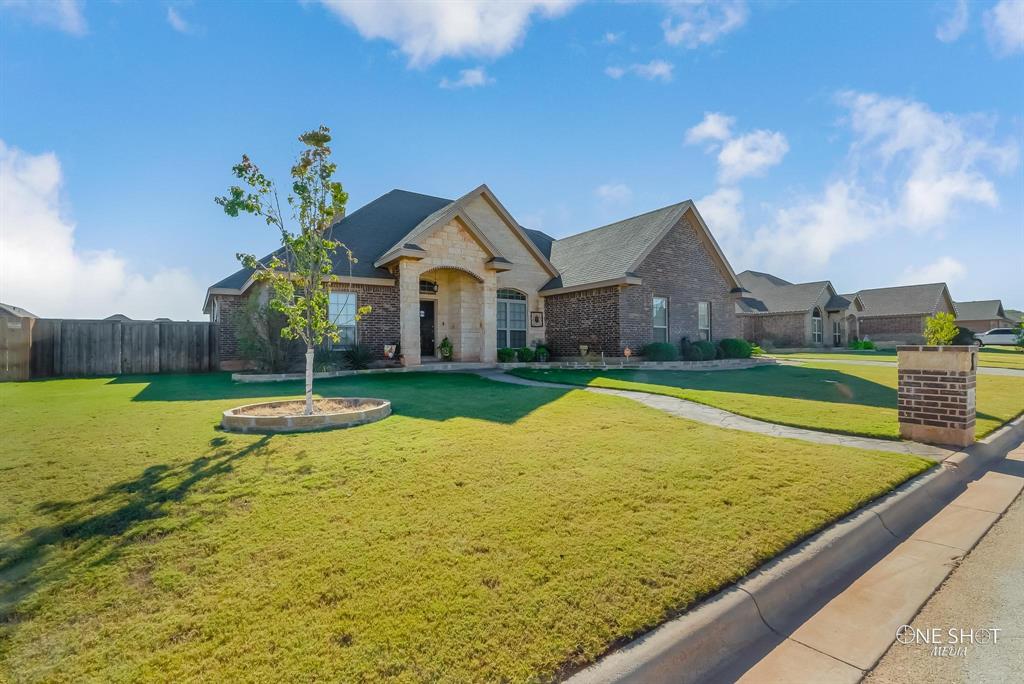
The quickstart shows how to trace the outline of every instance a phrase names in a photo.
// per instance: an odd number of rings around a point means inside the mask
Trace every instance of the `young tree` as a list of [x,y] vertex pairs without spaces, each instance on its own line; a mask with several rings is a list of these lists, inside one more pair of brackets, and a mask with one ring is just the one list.
[[[333,179],[337,166],[330,161],[330,129],[322,125],[318,129],[301,134],[299,141],[305,146],[291,170],[291,194],[286,197],[291,216],[287,219],[282,211],[276,186],[246,154],[231,171],[249,187],[231,186],[227,195],[214,198],[229,216],[236,217],[242,212],[260,216],[280,233],[281,248],[265,263],[250,254],[240,253],[236,256],[244,266],[254,270],[254,279],[271,287],[270,307],[284,315],[285,323],[280,334],[285,338],[301,340],[305,345],[305,415],[312,414],[313,365],[314,347],[327,339],[338,342],[340,330],[328,317],[329,283],[338,279],[333,273],[333,256],[340,248],[346,255],[350,271],[357,258],[344,244],[329,237],[328,230],[334,221],[343,214],[348,197],[341,184]],[[356,321],[370,312],[370,307],[364,305],[356,313]]]
[[924,332],[925,340],[928,345],[948,345],[952,343],[957,334],[958,330],[955,324],[955,318],[951,313],[940,312],[927,318]]

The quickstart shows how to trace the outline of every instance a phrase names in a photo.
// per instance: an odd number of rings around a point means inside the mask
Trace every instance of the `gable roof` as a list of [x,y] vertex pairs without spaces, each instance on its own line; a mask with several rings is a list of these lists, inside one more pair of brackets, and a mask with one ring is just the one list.
[[936,312],[942,299],[946,297],[951,309],[953,305],[945,283],[931,283],[927,284],[861,290],[857,294],[866,309],[859,315],[866,317],[905,315],[931,315]]
[[[829,304],[838,303],[837,296],[828,280],[794,284],[770,274],[748,270],[737,275],[740,284],[748,294],[740,298],[737,303],[737,313],[763,314],[768,313],[801,313],[810,311],[826,289],[830,292]],[[829,306],[825,306],[829,310],[835,310]]]
[[0,312],[3,312],[15,317],[22,318],[38,318],[37,316],[22,308],[17,306],[0,303]]
[[[411,231],[427,217],[452,204],[452,200],[395,189],[383,195],[337,221],[330,228],[331,238],[342,242],[353,252],[358,262],[352,265],[351,276],[358,278],[380,278],[393,279],[389,271],[374,266],[374,260],[386,251],[397,239]],[[240,294],[251,284],[253,269],[242,268],[211,286],[208,290],[204,311],[208,311],[211,293]],[[340,250],[334,254],[333,274],[342,277],[349,277],[349,263],[345,253]],[[260,262],[267,263],[275,255],[283,255],[283,250],[279,249],[263,258]]]
[[1008,319],[1002,305],[1001,300],[981,300],[965,302],[954,302],[956,313],[958,319],[965,320]]
[[635,272],[650,253],[687,211],[692,211],[697,220],[697,231],[703,231],[713,254],[719,258],[725,269],[727,280],[738,286],[735,275],[693,203],[689,200],[553,241],[550,245],[551,261],[558,270],[559,276],[544,286],[543,291],[567,288],[577,288],[609,282],[640,282]]

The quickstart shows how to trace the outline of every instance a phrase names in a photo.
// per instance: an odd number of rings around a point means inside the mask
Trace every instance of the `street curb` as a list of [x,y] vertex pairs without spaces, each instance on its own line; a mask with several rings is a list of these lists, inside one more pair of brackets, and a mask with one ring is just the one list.
[[980,471],[1024,441],[1024,415],[1012,421],[979,442],[952,455],[932,469],[842,519],[790,549],[731,586],[702,601],[684,615],[667,622],[609,654],[566,680],[571,684],[589,684],[611,682],[660,682],[685,683],[705,681],[711,674],[728,668],[731,659],[769,637],[788,633],[826,602],[837,587],[843,586],[909,536],[963,490],[974,473]]

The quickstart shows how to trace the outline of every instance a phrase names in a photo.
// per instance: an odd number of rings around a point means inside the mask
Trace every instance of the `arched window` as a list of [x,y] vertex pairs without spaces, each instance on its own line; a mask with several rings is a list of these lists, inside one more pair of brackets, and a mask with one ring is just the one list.
[[517,348],[526,346],[527,317],[527,298],[525,294],[512,289],[498,289],[497,294],[497,349],[509,347]]
[[819,309],[815,308],[812,313],[812,340],[814,344],[822,344],[823,338],[822,316]]

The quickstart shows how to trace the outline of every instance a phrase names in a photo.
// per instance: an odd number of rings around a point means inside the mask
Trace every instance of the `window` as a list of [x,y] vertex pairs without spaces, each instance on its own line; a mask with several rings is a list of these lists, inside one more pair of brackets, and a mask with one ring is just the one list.
[[437,283],[429,280],[421,279],[419,282],[419,289],[420,293],[427,294],[436,294],[438,291],[438,287]]
[[518,348],[526,346],[527,316],[527,297],[523,293],[508,289],[500,289],[497,293],[497,345],[498,349],[507,347]]
[[329,303],[328,314],[330,322],[337,326],[340,337],[338,342],[333,344],[334,348],[345,348],[350,347],[356,343],[356,313],[357,307],[356,292],[332,291],[329,295]]
[[706,301],[698,302],[698,338],[703,340],[712,341],[712,313],[711,302]]
[[833,346],[838,347],[842,347],[842,334],[841,321],[835,319],[832,326],[833,332]]
[[663,297],[653,297],[652,306],[653,342],[668,342],[668,299]]
[[820,310],[815,308],[812,314],[812,340],[814,344],[822,344],[823,336],[822,320]]

